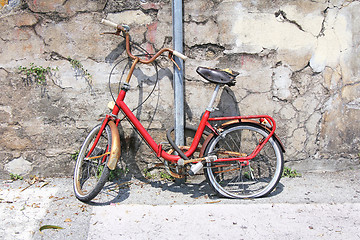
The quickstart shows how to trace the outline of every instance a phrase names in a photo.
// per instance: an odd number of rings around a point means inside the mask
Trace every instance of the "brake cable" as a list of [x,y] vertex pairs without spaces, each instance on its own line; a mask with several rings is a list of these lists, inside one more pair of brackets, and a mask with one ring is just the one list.
[[[132,108],[132,112],[133,112],[143,105],[150,97],[153,93],[155,90],[156,86],[160,87],[158,84],[159,79],[158,66],[156,61],[155,60],[152,64],[154,67],[156,72],[156,76],[154,86],[147,97],[136,107],[133,110]],[[120,108],[116,102],[116,100],[111,89],[111,78],[116,67],[122,62],[126,60],[129,60],[129,58],[124,58],[116,63],[111,70],[109,76],[109,80],[108,82],[109,86],[109,90],[112,98],[116,106],[120,109]],[[135,43],[136,42],[131,41],[131,43],[135,45],[135,46],[139,48],[137,50],[145,52],[145,54],[140,54],[135,56],[149,56],[153,55],[148,52],[143,48]],[[120,78],[118,91],[120,91],[120,89],[121,81],[124,75],[127,68],[128,67],[130,66],[130,60],[125,66],[123,70]],[[121,122],[125,117],[120,120]],[[156,111],[155,109],[154,116]]]

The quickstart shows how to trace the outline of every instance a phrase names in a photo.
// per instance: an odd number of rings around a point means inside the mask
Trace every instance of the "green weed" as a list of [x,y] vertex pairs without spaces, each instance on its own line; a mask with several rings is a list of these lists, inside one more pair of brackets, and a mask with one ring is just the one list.
[[251,171],[252,172],[255,170],[251,168],[250,171],[248,171],[244,172],[244,178],[249,179],[247,180],[251,180],[252,179],[251,175]]
[[17,174],[10,173],[10,176],[11,180],[15,180],[13,181],[19,180],[23,180],[23,177]]
[[298,171],[292,169],[288,167],[284,167],[283,174],[282,172],[282,177],[288,177],[290,178],[301,177],[301,174],[297,172]]
[[[116,167],[115,169],[110,171],[108,179],[110,181],[114,181],[114,180],[119,178],[125,175],[129,172],[129,169],[126,167],[125,169],[123,168]],[[104,170],[105,165],[100,165],[97,169],[96,179],[100,179],[101,176]]]
[[78,60],[74,59],[70,57],[67,58],[67,59],[70,63],[73,69],[82,77],[88,82],[89,86],[93,85],[92,84],[92,76],[88,71],[88,70],[84,68],[83,64]]
[[99,180],[102,174],[104,169],[104,165],[100,165],[97,169],[96,178]]
[[79,153],[79,151],[75,151],[75,152],[71,154],[71,158],[76,161],[78,157]]
[[145,169],[143,170],[144,176],[146,179],[150,179],[154,178],[154,175],[150,173],[151,172],[147,169]]
[[174,177],[173,177],[169,174],[166,172],[160,172],[160,177],[162,180],[166,180],[170,181],[174,180]]
[[125,169],[117,167],[114,170],[110,171],[109,177],[109,181],[112,181],[125,175],[129,172],[129,169],[126,167]]
[[44,68],[43,66],[37,66],[33,63],[30,63],[30,66],[28,67],[21,66],[18,68],[20,72],[20,73],[24,73],[26,76],[25,80],[26,80],[27,83],[31,83],[34,82],[40,85],[46,85],[46,82],[47,78],[51,76],[51,72],[53,71],[57,71],[60,70],[56,67],[57,68],[52,68],[48,67]]

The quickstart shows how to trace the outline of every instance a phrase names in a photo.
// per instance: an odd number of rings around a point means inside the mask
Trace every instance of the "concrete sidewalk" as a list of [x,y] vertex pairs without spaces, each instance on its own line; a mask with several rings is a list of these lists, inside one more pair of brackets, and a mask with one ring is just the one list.
[[[360,224],[360,170],[350,170],[341,172],[323,173],[305,173],[301,178],[283,178],[275,191],[269,197],[249,200],[234,200],[215,197],[203,175],[181,187],[169,182],[158,181],[146,182],[134,179],[120,183],[108,183],[99,196],[91,204],[85,204],[75,199],[72,188],[72,178],[43,179],[30,186],[26,181],[2,182],[0,189],[0,239],[185,239],[323,239],[360,239],[358,228]],[[45,229],[40,233],[40,226],[51,225],[62,227],[63,229]]]

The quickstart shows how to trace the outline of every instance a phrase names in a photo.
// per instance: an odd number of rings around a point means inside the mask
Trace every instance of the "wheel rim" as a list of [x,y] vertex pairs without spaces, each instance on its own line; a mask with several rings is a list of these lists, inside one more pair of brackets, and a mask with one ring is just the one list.
[[86,139],[79,153],[78,159],[75,167],[74,180],[74,186],[75,192],[78,196],[83,197],[87,197],[92,193],[98,182],[106,165],[108,158],[106,151],[109,145],[109,137],[105,128],[100,138],[98,143],[92,153],[88,159],[85,158],[89,151],[100,129],[100,125],[92,130]]
[[[209,179],[216,191],[225,197],[236,198],[245,198],[258,197],[269,193],[276,185],[280,179],[282,166],[282,154],[277,143],[271,138],[258,155],[247,164],[237,161],[218,163],[207,163],[207,171]],[[210,144],[208,151],[209,155],[217,153],[219,159],[220,149],[239,152],[243,154],[249,155],[259,141],[258,138],[265,139],[268,133],[257,127],[247,125],[243,125],[230,128],[226,130]],[[228,155],[223,158],[229,157]]]

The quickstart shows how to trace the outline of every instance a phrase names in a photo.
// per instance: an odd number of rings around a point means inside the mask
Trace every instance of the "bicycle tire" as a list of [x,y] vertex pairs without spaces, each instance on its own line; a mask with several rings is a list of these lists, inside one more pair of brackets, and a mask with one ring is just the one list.
[[[222,197],[233,198],[252,198],[265,196],[272,192],[279,182],[283,172],[284,162],[283,153],[278,141],[275,137],[271,137],[264,147],[255,158],[250,160],[248,165],[237,161],[230,161],[215,163],[208,162],[205,165],[204,171],[208,181],[217,194]],[[248,156],[255,148],[259,143],[259,139],[264,139],[269,135],[269,131],[262,127],[254,123],[240,122],[226,127],[220,135],[214,137],[206,147],[205,156],[215,155],[219,158],[228,158],[230,155],[221,156],[225,153],[223,150],[241,153],[242,156]]]
[[[98,156],[97,158],[89,160],[85,158],[91,147],[93,142],[97,136],[101,128],[101,123],[92,129],[86,138],[79,152],[76,163],[74,172],[73,185],[76,198],[83,202],[88,202],[95,198],[104,186],[109,177],[110,169],[106,166],[109,159],[109,155],[105,155],[111,150],[111,143],[112,139],[110,127],[107,124],[97,144],[90,157],[94,157]],[[106,158],[104,162],[103,160],[104,156]],[[104,155],[103,158],[99,156]]]

